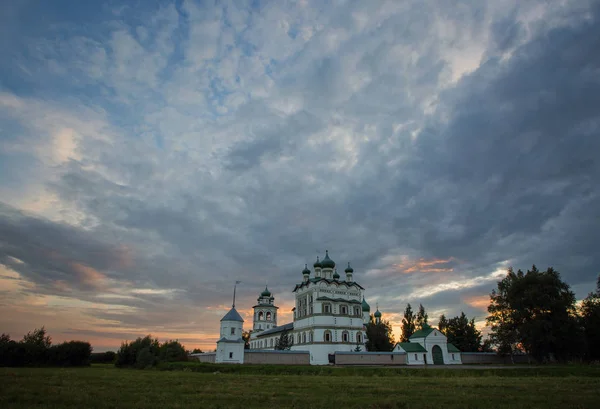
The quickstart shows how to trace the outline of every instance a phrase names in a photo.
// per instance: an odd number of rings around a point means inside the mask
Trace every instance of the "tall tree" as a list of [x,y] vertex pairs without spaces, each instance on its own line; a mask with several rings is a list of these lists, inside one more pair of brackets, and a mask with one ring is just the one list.
[[418,330],[422,329],[423,325],[424,324],[428,323],[428,315],[425,310],[425,309],[422,304],[420,304],[418,314],[417,312],[416,321],[416,327]]
[[391,326],[389,321],[380,320],[377,324],[372,315],[369,322],[366,326],[367,343],[365,344],[367,351],[384,351],[388,352],[392,351],[395,345]]
[[447,321],[445,335],[447,336],[448,342],[456,346],[461,352],[476,352],[480,350],[482,337],[481,332],[476,328],[474,319],[469,320],[462,311],[461,315],[454,317]]
[[520,270],[516,273],[510,268],[505,278],[498,283],[498,288],[492,292],[490,304],[488,308],[489,315],[487,320],[491,327],[491,339],[498,348],[500,353],[512,353],[518,349],[522,349],[539,361],[555,360],[565,360],[578,355],[582,349],[581,343],[582,339],[577,321],[574,293],[570,289],[569,285],[562,281],[558,272],[551,267],[544,271],[539,271],[535,265],[525,274]]
[[412,310],[410,302],[406,307],[402,321],[402,333],[400,339],[401,342],[408,342],[410,336],[414,333],[416,329],[415,322],[415,317]]
[[284,330],[276,341],[275,346],[275,350],[290,350],[293,345],[293,336],[292,334],[288,334],[288,330]]
[[250,331],[243,331],[242,334],[242,338],[244,341],[244,349],[250,349]]
[[439,317],[438,328],[442,333],[446,334],[446,330],[448,326],[448,321],[444,314],[443,314]]
[[600,274],[597,283],[597,287],[595,292],[591,292],[582,302],[580,311],[581,315],[581,320],[585,336],[587,354],[586,358],[589,360],[596,361],[600,360],[600,351],[598,347],[600,344]]

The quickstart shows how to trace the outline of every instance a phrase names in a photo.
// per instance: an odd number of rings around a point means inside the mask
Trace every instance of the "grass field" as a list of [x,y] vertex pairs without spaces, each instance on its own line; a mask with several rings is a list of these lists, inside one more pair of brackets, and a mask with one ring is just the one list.
[[[490,370],[448,369],[326,368],[306,367],[284,367],[244,366],[225,374],[230,367],[209,366],[196,364],[169,371],[117,369],[108,365],[99,365],[86,368],[0,368],[0,408],[217,408],[495,408],[598,408],[600,404],[600,367],[523,368]],[[276,374],[263,374],[271,367]],[[203,368],[195,373],[191,368]],[[369,376],[356,375],[362,372]]]

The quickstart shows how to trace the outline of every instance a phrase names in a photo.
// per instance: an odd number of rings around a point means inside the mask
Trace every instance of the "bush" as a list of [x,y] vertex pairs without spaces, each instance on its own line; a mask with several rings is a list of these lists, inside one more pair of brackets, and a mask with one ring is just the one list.
[[108,352],[98,353],[92,353],[91,356],[91,363],[94,364],[113,364],[115,363],[117,354],[113,351],[106,351]]
[[48,353],[49,351],[48,363],[53,366],[89,366],[91,362],[92,347],[88,342],[78,341],[69,341],[50,347]]
[[143,338],[138,338],[134,341],[130,343],[124,342],[117,353],[115,364],[118,367],[131,367],[143,369],[155,366],[161,362],[178,362],[187,361],[188,355],[183,345],[174,339],[161,344],[157,339],[154,339],[149,335]]
[[183,345],[176,340],[172,340],[164,343],[160,346],[160,350],[159,361],[164,362],[172,362],[187,361],[188,355]]
[[123,343],[117,353],[117,356],[115,364],[118,367],[137,367],[136,362],[139,354],[142,349],[147,348],[149,353],[155,357],[158,357],[160,349],[160,342],[156,339],[152,339],[150,335],[143,338],[138,338],[134,341],[130,343],[126,342]]
[[46,331],[43,326],[41,329],[37,329],[25,335],[22,341],[18,342],[11,340],[9,335],[3,333],[0,339],[0,366],[20,367],[27,366],[35,367],[44,366],[84,366],[89,365],[92,350],[91,346],[88,342],[76,341],[65,342],[58,345],[52,346],[50,337],[46,335]]

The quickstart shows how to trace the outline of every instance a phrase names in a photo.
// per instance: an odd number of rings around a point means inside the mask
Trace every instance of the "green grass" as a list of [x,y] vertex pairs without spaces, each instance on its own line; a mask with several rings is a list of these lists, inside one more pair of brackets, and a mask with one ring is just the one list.
[[[89,368],[0,368],[0,408],[210,408],[403,408],[596,408],[600,399],[600,368],[578,366],[472,370],[468,369],[342,368],[255,366],[226,366],[194,364],[168,371],[152,370],[146,371],[119,369],[106,365],[96,365]],[[194,372],[192,368],[202,368],[207,372]],[[269,369],[278,373],[264,374]],[[369,376],[360,376],[361,370]]]

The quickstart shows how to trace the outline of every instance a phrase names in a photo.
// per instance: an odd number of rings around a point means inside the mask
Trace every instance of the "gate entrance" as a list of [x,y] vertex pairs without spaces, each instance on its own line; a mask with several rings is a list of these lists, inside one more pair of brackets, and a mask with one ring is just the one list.
[[443,353],[441,349],[438,345],[436,345],[432,348],[432,352],[433,360],[434,365],[443,365],[444,363],[443,357]]

